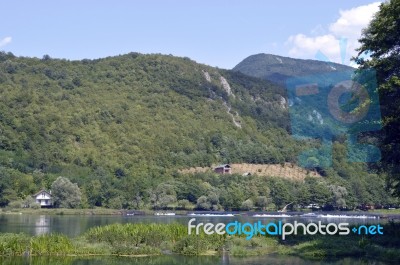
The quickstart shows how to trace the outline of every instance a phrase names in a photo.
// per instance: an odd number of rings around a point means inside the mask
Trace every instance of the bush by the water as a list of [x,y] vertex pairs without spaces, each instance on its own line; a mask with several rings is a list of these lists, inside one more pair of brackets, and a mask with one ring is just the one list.
[[76,252],[75,248],[70,239],[64,235],[56,234],[49,234],[31,237],[25,234],[15,234],[8,233],[4,234],[0,234],[0,256],[20,256],[22,255],[27,256],[34,255],[32,256],[53,255],[62,255],[75,254]]
[[400,262],[400,223],[391,222],[383,225],[384,235],[360,235],[351,233],[347,236],[337,235],[328,236],[324,235],[304,235],[290,236],[284,241],[275,236],[262,236],[258,235],[247,241],[244,236],[208,235],[201,233],[197,235],[188,235],[187,228],[184,224],[115,224],[92,228],[79,237],[72,239],[60,234],[49,234],[34,236],[29,236],[25,234],[0,234],[0,256],[66,256],[71,255],[84,256],[88,255],[131,256],[157,255],[174,253],[184,255],[195,255],[216,254],[226,250],[231,256],[250,256],[274,253],[300,256],[307,259],[317,259],[351,257],[369,258],[396,262]]

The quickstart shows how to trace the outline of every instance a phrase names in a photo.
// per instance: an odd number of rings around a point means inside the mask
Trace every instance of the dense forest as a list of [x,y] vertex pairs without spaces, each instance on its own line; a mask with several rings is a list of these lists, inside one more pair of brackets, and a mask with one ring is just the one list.
[[208,167],[220,163],[280,164],[297,162],[297,156],[305,149],[320,145],[318,141],[293,139],[291,132],[285,89],[279,85],[234,71],[223,70],[199,64],[189,59],[157,54],[145,55],[135,53],[95,60],[73,61],[54,59],[47,55],[40,59],[17,57],[10,53],[0,52],[0,206],[28,206],[27,199],[41,188],[50,189],[59,176],[67,178],[80,188],[81,202],[73,207],[98,207],[141,209],[162,209],[169,208],[215,210],[279,209],[286,204],[293,202],[292,208],[316,203],[328,209],[351,209],[367,205],[383,207],[398,204],[397,200],[391,197],[386,184],[386,174],[370,164],[347,162],[347,142],[339,137],[333,143],[333,164],[326,168],[309,166],[308,171],[318,171],[322,176],[318,178],[309,177],[302,183],[269,176],[217,175],[213,173],[183,174],[178,170],[197,166]]

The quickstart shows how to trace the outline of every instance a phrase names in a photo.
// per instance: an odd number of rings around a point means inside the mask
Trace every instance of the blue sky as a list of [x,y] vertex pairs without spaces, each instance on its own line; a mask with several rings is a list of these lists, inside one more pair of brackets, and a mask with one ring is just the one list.
[[69,59],[98,58],[131,52],[172,54],[179,56],[186,56],[198,62],[222,68],[232,68],[247,56],[258,53],[269,53],[299,58],[314,58],[317,50],[321,50],[333,61],[340,61],[338,40],[343,37],[348,38],[348,50],[346,63],[357,45],[356,41],[361,31],[378,7],[378,3],[366,0],[296,1],[281,0],[277,1],[213,1],[209,0],[195,1],[174,0],[122,1],[79,1],[75,0],[43,1],[16,1],[3,2],[0,20],[0,50],[9,51],[21,56],[40,57],[47,53],[52,57]]

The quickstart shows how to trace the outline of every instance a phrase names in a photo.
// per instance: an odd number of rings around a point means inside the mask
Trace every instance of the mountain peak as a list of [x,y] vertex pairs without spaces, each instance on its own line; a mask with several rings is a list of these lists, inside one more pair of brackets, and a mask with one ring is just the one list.
[[252,55],[246,58],[233,68],[234,71],[237,71],[247,75],[264,79],[280,84],[284,84],[287,78],[298,76],[303,76],[335,71],[347,71],[353,69],[352,67],[336,63],[307,59],[298,59],[270,54],[261,53],[259,54]]

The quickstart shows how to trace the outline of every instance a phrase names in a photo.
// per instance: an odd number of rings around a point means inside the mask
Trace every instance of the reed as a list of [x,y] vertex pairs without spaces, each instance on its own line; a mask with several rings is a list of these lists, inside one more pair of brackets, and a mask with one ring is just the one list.
[[25,254],[28,250],[29,243],[30,239],[27,235],[23,234],[15,234],[8,233],[4,234],[0,234],[0,255],[3,256],[21,256]]
[[319,235],[309,236],[301,235],[289,237],[284,242],[276,237],[253,237],[250,241],[241,236],[209,235],[202,233],[198,235],[188,235],[186,226],[179,224],[129,224],[116,224],[92,228],[79,237],[72,239],[60,234],[47,234],[32,237],[24,234],[0,234],[0,256],[45,256],[49,257],[74,255],[79,256],[152,256],[167,253],[174,253],[184,255],[204,255],[217,254],[223,250],[233,256],[247,256],[264,255],[274,253],[299,256],[308,259],[318,259],[350,257],[368,258],[378,260],[392,261],[400,263],[400,223],[391,223],[384,225],[384,235],[379,236],[363,236],[352,234],[345,236],[327,236]]
[[49,255],[54,256],[64,255],[75,254],[75,248],[72,243],[70,239],[64,235],[58,234],[47,234],[43,235],[37,236],[31,238],[29,252],[30,250],[30,255],[37,256]]
[[52,255],[52,256],[73,254],[75,251],[74,247],[70,239],[64,235],[56,234],[49,234],[32,237],[24,234],[0,234],[0,256],[31,256]]
[[106,226],[92,228],[83,236],[89,243],[95,243],[106,242],[112,246],[116,254],[126,254],[130,253],[139,254],[160,254],[160,252],[165,251],[188,255],[199,255],[207,253],[209,251],[216,251],[222,247],[224,240],[224,236],[207,236],[203,234],[199,235],[187,235],[187,230],[186,226],[179,224],[114,224]]

